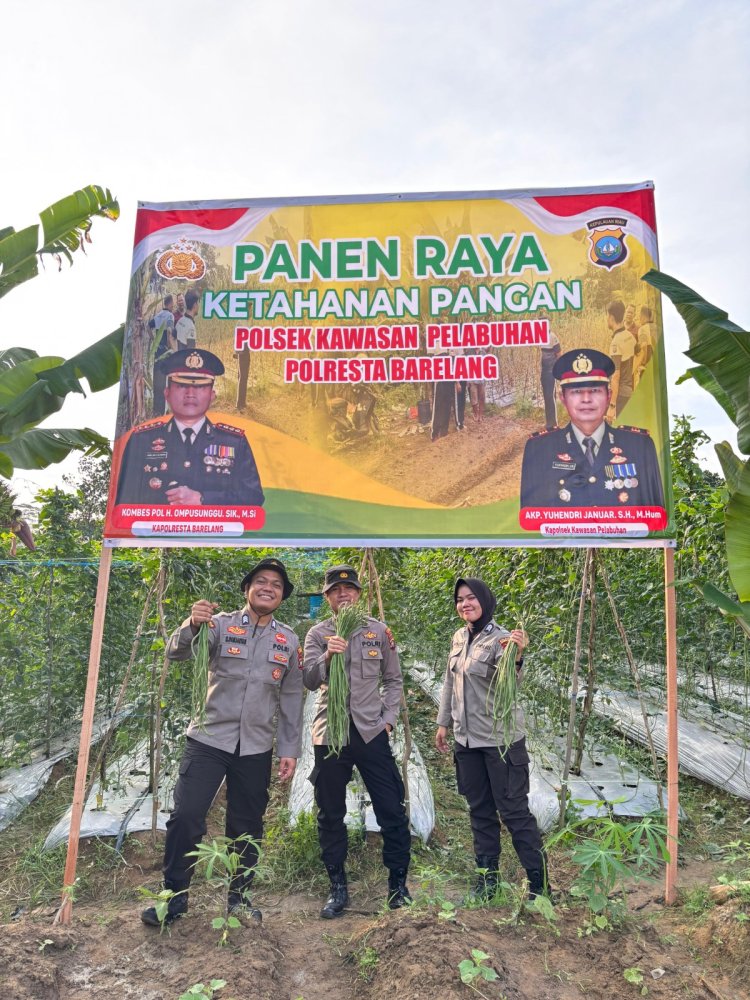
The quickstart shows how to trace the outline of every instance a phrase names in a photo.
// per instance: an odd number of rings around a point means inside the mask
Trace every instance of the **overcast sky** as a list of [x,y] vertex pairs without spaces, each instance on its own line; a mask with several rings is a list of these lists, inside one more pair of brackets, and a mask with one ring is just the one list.
[[[136,202],[331,194],[583,186],[655,181],[661,267],[727,310],[734,321],[748,327],[748,126],[750,7],[746,0],[595,0],[477,0],[361,3],[356,0],[229,0],[169,2],[133,0],[118,7],[80,0],[5,0],[0,58],[4,146],[0,225],[28,226],[42,208],[88,182],[107,186],[118,196],[123,214],[117,224],[96,220],[89,254],[59,275],[54,268],[2,299],[2,347],[24,344],[43,354],[70,355],[116,327],[125,317]],[[735,439],[728,419],[698,387],[672,385],[686,367],[687,334],[669,303],[664,310],[671,413],[691,413],[713,440]],[[115,389],[67,404],[51,423],[61,426],[89,425],[111,436],[115,427]],[[18,472],[24,494],[59,480],[62,466],[41,473]]]

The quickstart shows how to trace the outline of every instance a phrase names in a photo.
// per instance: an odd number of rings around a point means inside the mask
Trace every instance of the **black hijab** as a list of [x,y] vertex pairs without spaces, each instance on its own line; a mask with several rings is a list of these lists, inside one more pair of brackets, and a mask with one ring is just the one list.
[[477,578],[459,578],[456,582],[454,588],[454,604],[456,603],[459,587],[465,585],[470,588],[472,592],[479,602],[483,615],[475,622],[466,624],[468,628],[469,645],[492,620],[497,604],[497,600],[487,585],[481,580]]

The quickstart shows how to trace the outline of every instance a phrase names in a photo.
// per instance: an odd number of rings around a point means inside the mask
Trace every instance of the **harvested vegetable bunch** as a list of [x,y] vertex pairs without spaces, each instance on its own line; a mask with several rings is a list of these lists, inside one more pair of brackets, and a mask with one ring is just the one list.
[[519,648],[515,640],[509,639],[504,644],[503,653],[489,686],[485,706],[493,721],[493,733],[501,750],[508,747],[512,741],[515,730],[515,711],[517,699],[517,679],[516,660]]
[[[329,754],[338,756],[348,741],[349,731],[349,713],[348,709],[349,683],[345,668],[345,653],[334,653],[331,659],[328,677],[327,722]],[[365,626],[367,619],[366,613],[356,605],[345,605],[332,617],[336,635],[347,640],[359,629]]]
[[200,730],[205,727],[206,715],[206,702],[208,691],[209,654],[210,638],[210,624],[205,622],[200,625],[198,633],[191,642],[191,648],[193,656],[192,689],[191,694],[192,716]]

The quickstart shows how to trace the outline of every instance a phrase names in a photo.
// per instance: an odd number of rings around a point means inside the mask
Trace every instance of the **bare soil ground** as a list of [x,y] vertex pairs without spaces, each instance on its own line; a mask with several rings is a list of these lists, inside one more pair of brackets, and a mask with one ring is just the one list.
[[[516,925],[505,925],[508,909],[457,909],[454,919],[444,920],[430,907],[384,914],[380,895],[355,885],[351,910],[334,922],[318,919],[319,898],[307,894],[277,895],[257,893],[265,919],[232,932],[228,946],[217,947],[218,933],[209,926],[217,912],[215,894],[204,885],[192,899],[190,912],[163,934],[140,923],[137,903],[77,904],[70,927],[51,926],[54,909],[47,907],[4,926],[0,942],[0,978],[4,997],[38,1000],[127,997],[145,1000],[172,1000],[194,984],[222,978],[228,983],[217,996],[239,1000],[341,1000],[396,995],[414,1000],[469,998],[474,991],[461,982],[457,967],[476,948],[486,952],[498,979],[476,983],[487,1000],[534,1000],[644,996],[669,1000],[743,1000],[750,997],[750,943],[747,922],[738,920],[739,904],[730,902],[709,912],[702,923],[685,925],[681,909],[665,910],[655,898],[653,888],[632,895],[630,921],[615,933],[579,938],[580,910],[559,905],[558,934],[539,915],[524,912]],[[644,981],[639,986],[624,979],[625,969],[639,969]]]

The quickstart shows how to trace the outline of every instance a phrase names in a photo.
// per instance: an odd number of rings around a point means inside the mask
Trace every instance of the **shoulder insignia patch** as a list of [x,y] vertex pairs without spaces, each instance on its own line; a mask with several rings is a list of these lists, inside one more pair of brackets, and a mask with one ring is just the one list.
[[160,420],[153,420],[146,423],[139,425],[133,429],[132,434],[139,434],[143,432],[152,431],[160,427],[164,427],[168,421]]
[[529,439],[533,439],[541,437],[548,435],[552,431],[545,429],[540,430],[529,435]]
[[619,429],[640,434],[650,436],[650,432],[646,428],[631,426],[624,426]]
[[301,671],[303,668],[303,647],[300,645],[297,650],[298,662],[298,667]]
[[215,428],[232,433],[238,436],[244,436],[245,433],[243,429],[232,425],[221,422],[214,423]]
[[389,647],[392,650],[396,648],[396,644],[392,632],[390,628],[386,626],[385,630],[388,641]]

